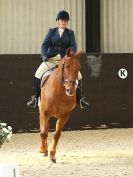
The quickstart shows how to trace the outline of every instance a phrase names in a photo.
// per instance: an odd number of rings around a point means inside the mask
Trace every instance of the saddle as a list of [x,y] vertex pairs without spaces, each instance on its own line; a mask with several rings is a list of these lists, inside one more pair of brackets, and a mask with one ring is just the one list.
[[44,73],[41,79],[41,88],[43,86],[46,80],[51,74],[53,71],[54,70],[48,70],[48,71]]

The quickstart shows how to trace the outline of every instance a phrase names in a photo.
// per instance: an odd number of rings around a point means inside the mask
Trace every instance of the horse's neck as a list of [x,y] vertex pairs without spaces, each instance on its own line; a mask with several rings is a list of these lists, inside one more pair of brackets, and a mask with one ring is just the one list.
[[65,89],[62,83],[62,67],[63,69],[62,60],[60,64],[58,67],[58,68],[55,69],[53,73],[52,73],[47,81],[47,85],[46,83],[45,86],[48,85],[48,90],[53,92],[52,93],[52,94],[56,94],[60,92],[64,92],[65,94],[64,89]]
[[55,75],[58,79],[59,77],[61,81],[63,76],[63,75],[61,70],[58,68],[55,70]]
[[59,65],[57,69],[56,67],[55,73],[61,78],[62,78],[63,72],[63,64],[64,60],[62,59],[61,63]]
[[64,59],[63,58],[58,66],[59,67],[55,69],[54,72],[55,76],[60,78],[61,80],[63,76],[63,69],[64,65],[63,67],[64,63]]
[[48,80],[48,85],[51,85],[54,91],[54,87],[56,91],[57,87],[59,89],[63,89],[64,91],[64,88],[62,84],[62,74],[60,70],[58,69],[60,68],[56,68],[52,74],[51,74],[49,79]]

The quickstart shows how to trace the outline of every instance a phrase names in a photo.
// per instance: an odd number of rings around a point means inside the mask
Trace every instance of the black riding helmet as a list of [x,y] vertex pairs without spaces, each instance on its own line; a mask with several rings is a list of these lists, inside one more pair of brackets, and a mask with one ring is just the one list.
[[67,11],[63,10],[61,11],[57,14],[57,16],[56,21],[61,19],[62,20],[68,20],[69,22],[69,13]]

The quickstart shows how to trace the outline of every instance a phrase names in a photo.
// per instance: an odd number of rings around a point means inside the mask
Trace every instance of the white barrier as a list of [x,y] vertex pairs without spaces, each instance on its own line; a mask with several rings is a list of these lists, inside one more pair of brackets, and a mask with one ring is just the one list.
[[0,177],[20,177],[19,169],[18,168],[17,164],[13,163],[0,163]]

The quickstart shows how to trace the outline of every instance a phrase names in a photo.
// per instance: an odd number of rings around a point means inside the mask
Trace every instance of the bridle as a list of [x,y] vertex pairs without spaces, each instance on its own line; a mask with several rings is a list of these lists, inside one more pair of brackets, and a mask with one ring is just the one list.
[[[59,76],[55,73],[56,76],[63,86],[66,84],[64,83],[72,83],[76,88],[78,86],[78,82],[77,84],[76,80],[71,80],[66,78],[68,77],[64,76],[64,68],[65,62],[63,63],[62,72],[62,76]],[[71,57],[66,57],[64,59],[66,60]]]

